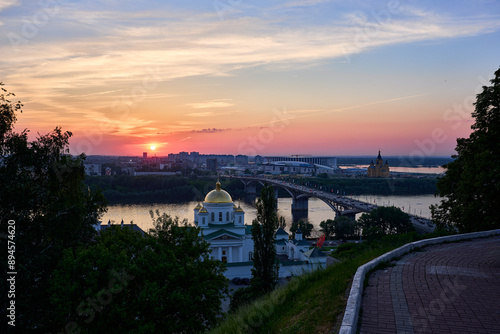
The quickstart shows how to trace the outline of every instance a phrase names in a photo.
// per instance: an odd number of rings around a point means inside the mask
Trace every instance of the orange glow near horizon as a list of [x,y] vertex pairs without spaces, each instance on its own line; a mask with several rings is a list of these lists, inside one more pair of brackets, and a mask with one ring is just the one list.
[[[100,8],[104,14],[91,15],[93,29],[89,29],[89,14],[96,9],[85,1],[58,8],[66,14],[54,16],[40,34],[18,45],[0,40],[2,82],[24,105],[22,114],[17,115],[16,131],[29,130],[29,139],[33,140],[59,126],[65,131],[71,131],[70,150],[71,154],[140,156],[146,150],[159,157],[182,151],[219,154],[270,155],[286,154],[343,155],[372,155],[380,149],[387,155],[409,155],[420,150],[427,155],[453,155],[457,138],[469,136],[471,129],[471,105],[498,67],[500,26],[496,17],[489,14],[500,11],[500,1],[481,4],[428,2],[402,6],[387,23],[369,13],[377,13],[385,5],[383,1],[340,5],[335,1],[284,1],[286,5],[260,3],[258,11],[249,3],[221,19],[211,6],[197,6],[187,2],[141,2],[122,8],[106,2]],[[20,33],[20,22],[33,14],[33,7],[18,1],[11,1],[1,6],[0,31]]]

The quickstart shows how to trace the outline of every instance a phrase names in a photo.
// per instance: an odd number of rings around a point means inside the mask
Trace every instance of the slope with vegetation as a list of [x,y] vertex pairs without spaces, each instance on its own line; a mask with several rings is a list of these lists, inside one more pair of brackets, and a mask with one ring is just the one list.
[[209,333],[225,333],[325,333],[338,332],[341,322],[346,303],[349,286],[353,276],[359,266],[395,248],[418,239],[416,232],[400,235],[389,235],[372,242],[359,244],[351,243],[340,246],[333,255],[338,258],[341,262],[324,270],[320,270],[294,277],[291,281],[249,304],[240,307],[237,311],[230,313],[222,324]]

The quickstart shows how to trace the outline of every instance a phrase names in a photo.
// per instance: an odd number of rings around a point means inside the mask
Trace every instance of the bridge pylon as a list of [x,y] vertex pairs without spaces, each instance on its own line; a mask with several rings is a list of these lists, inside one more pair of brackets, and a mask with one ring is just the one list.
[[292,199],[291,210],[294,211],[303,211],[307,212],[308,210],[308,197],[301,197],[297,198],[297,196],[294,196]]
[[256,187],[255,183],[254,183],[248,182],[250,183],[243,183],[245,184],[244,189],[245,193],[249,195],[257,195]]

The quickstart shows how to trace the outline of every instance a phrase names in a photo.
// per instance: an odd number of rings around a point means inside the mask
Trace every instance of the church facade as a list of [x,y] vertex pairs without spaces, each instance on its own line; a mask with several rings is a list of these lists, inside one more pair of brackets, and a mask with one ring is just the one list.
[[196,226],[201,228],[203,236],[210,244],[212,251],[212,257],[222,261],[230,263],[237,262],[252,261],[253,243],[251,236],[251,227],[244,225],[244,210],[234,204],[230,195],[226,191],[221,189],[220,181],[216,183],[216,188],[207,194],[202,204],[198,204],[194,210],[194,221]]
[[379,152],[375,163],[374,165],[373,159],[367,170],[367,176],[370,177],[389,177],[390,175],[389,165],[387,159],[384,165],[384,163],[379,150]]
[[[235,205],[229,193],[222,189],[219,180],[215,188],[206,195],[204,201],[194,208],[194,224],[201,229],[200,233],[210,245],[212,257],[227,263],[226,277],[251,277],[251,272],[254,247],[251,232],[251,225],[245,225],[245,212],[241,207]],[[290,276],[297,271],[308,270],[319,266],[324,267],[326,263],[326,256],[317,249],[311,247],[308,241],[302,239],[302,232],[298,230],[294,239],[290,240],[287,232],[280,228],[275,235],[275,245],[280,262],[280,277]]]

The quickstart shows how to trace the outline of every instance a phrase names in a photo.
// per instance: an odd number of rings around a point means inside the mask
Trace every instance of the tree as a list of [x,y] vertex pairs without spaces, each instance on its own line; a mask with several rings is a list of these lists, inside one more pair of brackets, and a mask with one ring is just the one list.
[[334,230],[335,227],[334,220],[330,219],[327,219],[327,220],[320,222],[320,230],[325,236],[327,240],[331,240],[330,239],[333,235],[335,233]]
[[363,230],[363,236],[367,237],[368,240],[372,240],[388,234],[399,234],[413,232],[415,229],[410,220],[409,215],[405,213],[398,208],[394,207],[379,207],[373,210],[369,213],[362,214],[358,221],[358,222]]
[[292,227],[291,225],[290,231],[292,234],[292,240],[293,238],[294,240],[296,231],[300,228],[303,238],[311,237],[310,236],[314,227],[311,223],[304,221],[301,220],[299,221],[292,222]]
[[107,228],[90,246],[79,248],[75,251],[68,250],[54,274],[51,290],[54,313],[53,318],[63,329],[68,324],[85,332],[153,333],[157,332],[180,333],[196,333],[205,331],[216,324],[221,315],[221,302],[223,294],[227,292],[227,280],[224,276],[225,264],[211,258],[209,245],[199,234],[200,230],[165,214],[161,215],[157,214],[151,234],[142,235],[127,228],[122,228],[118,225]]
[[[84,175],[84,155],[74,158],[69,155],[69,140],[72,132],[64,132],[58,127],[48,135],[39,135],[32,143],[28,139],[28,129],[16,134],[13,130],[17,112],[21,112],[22,103],[18,102],[11,102],[9,93],[2,87],[0,98],[0,218],[0,229],[7,232],[7,223],[10,219],[15,222],[16,270],[16,329],[23,331],[35,330],[44,332],[50,330],[49,304],[50,296],[48,292],[49,280],[56,265],[62,259],[63,249],[76,247],[90,242],[95,235],[94,225],[105,210],[105,200],[99,192],[91,192],[83,185]],[[0,287],[6,292],[6,280],[1,280]],[[6,256],[1,259],[2,266],[7,269]]]
[[277,228],[280,228],[285,229],[286,227],[286,221],[284,217],[282,216],[280,216],[278,220],[278,223]]
[[357,223],[349,218],[344,216],[336,216],[334,220],[329,219],[320,223],[321,230],[325,235],[328,238],[334,235],[339,239],[346,239],[355,235],[357,227]]
[[357,223],[353,220],[347,217],[343,216],[337,216],[334,221],[334,230],[335,234],[338,239],[343,239],[343,240],[351,237],[355,235]]
[[285,221],[277,218],[276,205],[274,189],[271,185],[265,184],[261,191],[261,196],[257,202],[257,217],[252,223],[252,237],[254,244],[252,276],[251,283],[249,287],[236,290],[231,297],[230,307],[231,311],[234,311],[244,304],[250,303],[261,296],[273,290],[278,283],[279,273],[279,265],[276,252],[275,239],[275,233],[280,223]]
[[274,189],[271,185],[265,184],[261,191],[261,196],[257,202],[257,217],[252,223],[252,237],[254,244],[252,276],[251,284],[254,289],[260,290],[264,293],[272,291],[278,282],[279,268],[279,264],[277,258],[275,243],[275,234],[278,223],[278,219],[276,211],[276,205]]
[[437,195],[444,197],[439,205],[431,207],[432,217],[437,226],[442,228],[467,232],[495,229],[500,227],[500,109],[500,67],[495,73],[495,77],[490,81],[492,85],[488,87],[484,86],[482,92],[476,96],[475,109],[472,115],[475,119],[475,123],[471,126],[472,132],[468,138],[457,138],[456,155],[452,155],[453,161],[443,166],[446,170],[445,175],[438,180],[437,187]]

